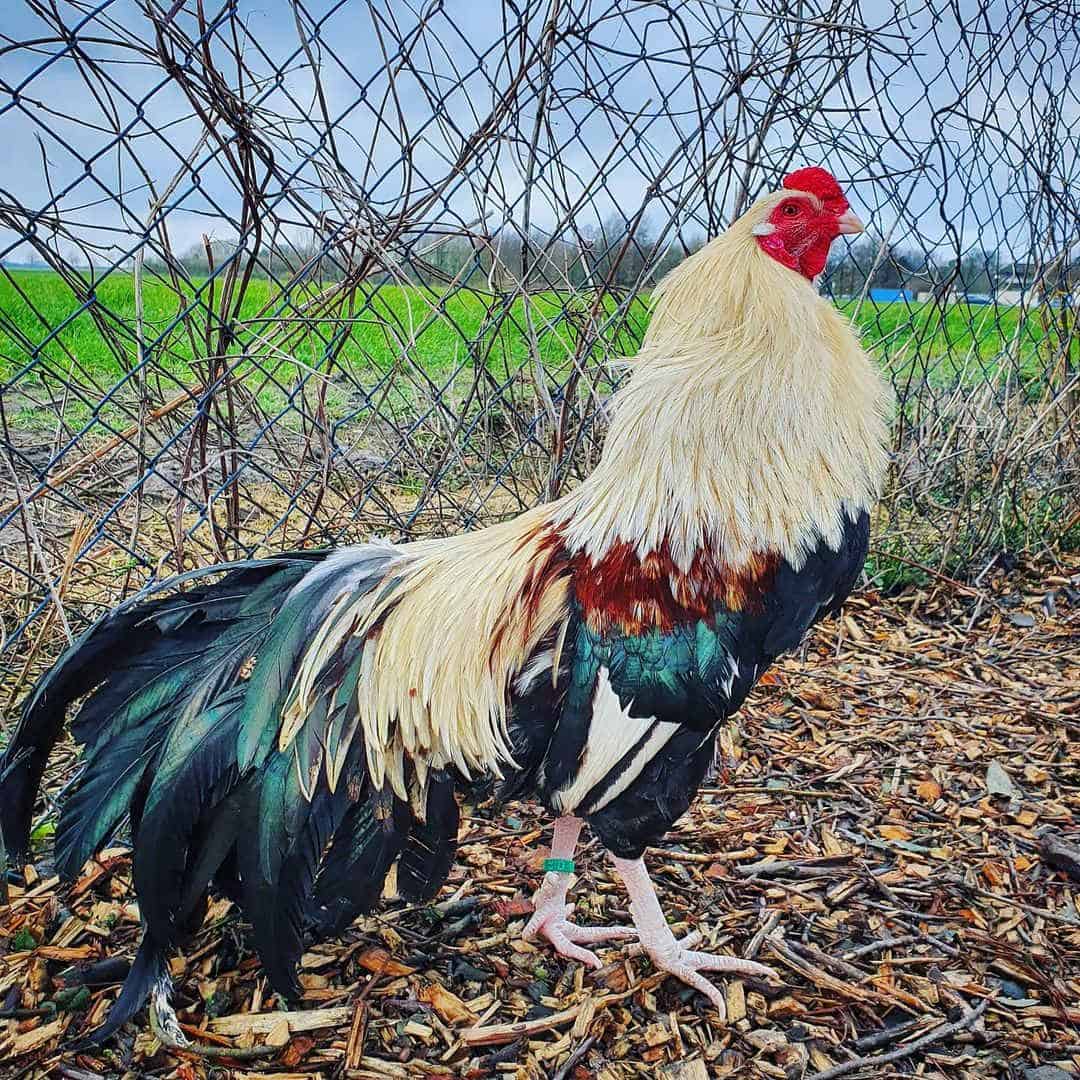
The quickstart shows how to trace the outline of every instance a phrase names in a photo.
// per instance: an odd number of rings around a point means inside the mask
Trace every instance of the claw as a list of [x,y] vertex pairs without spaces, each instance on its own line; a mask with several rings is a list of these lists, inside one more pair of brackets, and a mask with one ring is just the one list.
[[596,953],[589,949],[584,948],[575,943],[571,935],[574,925],[563,921],[554,924],[550,923],[545,926],[542,933],[554,948],[557,954],[563,957],[574,960],[594,969],[602,968],[602,963]]

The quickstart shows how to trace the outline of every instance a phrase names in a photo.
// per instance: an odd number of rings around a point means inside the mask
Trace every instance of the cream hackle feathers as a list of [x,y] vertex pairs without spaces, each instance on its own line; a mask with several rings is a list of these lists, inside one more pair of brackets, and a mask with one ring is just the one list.
[[[563,554],[552,545],[546,506],[502,524],[448,538],[401,545],[399,558],[388,571],[388,587],[354,599],[345,594],[307,649],[279,735],[279,749],[286,749],[313,708],[319,676],[348,635],[367,636],[355,706],[372,782],[378,787],[386,781],[401,798],[412,796],[422,814],[422,791],[428,770],[454,766],[467,775],[496,772],[513,761],[506,740],[508,683],[544,637],[556,634],[567,618],[569,577]],[[330,787],[336,786],[344,749],[336,761],[325,763]],[[406,758],[415,765],[418,788],[406,789]]]
[[746,565],[755,553],[777,552],[798,568],[821,536],[834,548],[840,541],[843,509],[865,509],[876,499],[887,462],[887,423],[891,405],[890,389],[859,345],[846,318],[818,294],[811,283],[761,252],[752,230],[789,191],[760,200],[726,232],[675,268],[658,287],[654,313],[627,385],[616,395],[613,419],[597,469],[555,511],[571,546],[599,559],[615,542],[626,541],[642,556],[667,541],[672,558],[685,570],[699,545],[710,544],[733,569]]
[[[561,647],[571,580],[565,555],[581,552],[596,560],[621,540],[644,555],[666,544],[671,557],[685,570],[699,545],[710,544],[720,560],[737,570],[760,553],[777,553],[798,567],[819,539],[839,546],[843,511],[868,508],[876,497],[885,469],[889,391],[842,315],[803,278],[762,253],[752,232],[786,192],[762,199],[726,232],[671,271],[657,290],[654,314],[627,384],[616,396],[611,426],[598,467],[573,493],[506,523],[459,536],[402,545],[383,588],[356,599],[346,594],[308,648],[280,731],[279,746],[285,750],[312,708],[318,677],[348,634],[367,635],[356,709],[372,780],[406,798],[406,759],[417,771],[412,800],[419,805],[427,769],[453,765],[468,773],[494,771],[512,762],[506,736],[510,682],[545,639]],[[335,762],[326,762],[331,785],[337,781]]]

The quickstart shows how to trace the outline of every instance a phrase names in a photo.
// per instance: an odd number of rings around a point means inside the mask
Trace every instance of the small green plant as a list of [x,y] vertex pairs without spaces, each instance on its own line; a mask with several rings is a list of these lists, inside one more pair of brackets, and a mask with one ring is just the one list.
[[11,951],[25,951],[30,950],[36,947],[37,941],[29,929],[24,927],[17,932],[11,939]]

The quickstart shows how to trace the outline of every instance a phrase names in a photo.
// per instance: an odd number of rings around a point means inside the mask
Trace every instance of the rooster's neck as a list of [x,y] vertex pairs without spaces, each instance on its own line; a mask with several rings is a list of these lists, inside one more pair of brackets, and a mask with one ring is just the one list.
[[[554,509],[567,548],[595,568],[626,564],[619,551],[631,552],[644,573],[669,564],[698,588],[697,568],[709,561],[734,576],[772,558],[784,558],[797,568],[821,540],[838,549],[846,515],[868,508],[876,497],[886,461],[888,390],[841,315],[796,275],[779,267],[786,292],[773,295],[785,312],[766,323],[763,303],[741,308],[744,318],[725,327],[713,317],[715,333],[679,336],[670,321],[678,287],[666,292],[656,314],[665,321],[651,328],[627,385],[616,395],[613,420],[596,470]],[[755,250],[759,263],[773,262]]]

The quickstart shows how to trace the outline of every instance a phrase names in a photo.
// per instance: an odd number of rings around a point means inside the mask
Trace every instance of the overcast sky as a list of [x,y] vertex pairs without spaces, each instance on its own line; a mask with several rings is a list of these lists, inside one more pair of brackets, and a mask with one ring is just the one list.
[[[1051,152],[1036,137],[1057,109],[1061,126],[1080,136],[1080,107],[1068,74],[1076,63],[1076,33],[1051,20],[1020,19],[1013,4],[991,4],[981,25],[972,22],[977,6],[960,2],[966,37],[954,19],[936,19],[922,2],[909,5],[900,27],[916,48],[904,63],[875,52],[872,34],[842,89],[829,91],[813,115],[779,120],[771,127],[754,181],[770,180],[770,167],[783,168],[792,145],[801,146],[795,164],[823,163],[849,183],[853,202],[897,241],[933,252],[960,236],[962,244],[1027,250],[1047,225],[1031,218],[1032,161],[1040,153],[1063,190],[1080,188],[1075,144]],[[726,87],[733,66],[746,61],[754,18],[747,17],[745,39],[716,37],[724,6],[705,0],[683,5],[677,26],[654,5],[625,3],[629,15],[592,27],[588,65],[567,60],[572,44],[560,43],[547,93],[549,125],[539,142],[543,152],[531,165],[526,152],[539,88],[527,91],[521,123],[463,178],[451,182],[422,220],[447,227],[483,218],[490,230],[522,217],[529,185],[533,223],[547,228],[571,214],[579,224],[595,224],[616,210],[632,215],[648,196],[648,218],[660,227],[673,218],[687,231],[713,231],[730,212],[737,186],[721,148],[747,121],[732,102],[710,117],[702,137],[679,149]],[[10,45],[0,57],[0,200],[59,215],[86,237],[110,248],[103,261],[122,261],[144,225],[151,192],[131,153],[160,193],[190,153],[200,163],[198,188],[185,176],[173,194],[168,220],[173,247],[182,252],[205,234],[229,240],[240,203],[187,99],[154,63],[93,40],[128,35],[150,41],[153,34],[134,0],[59,5],[87,55],[105,60],[115,112],[91,92],[70,52],[55,43],[31,44],[54,33],[22,0],[8,0],[1,28]],[[398,0],[308,0],[305,33],[321,63],[322,84],[340,161],[378,214],[397,213],[452,171],[449,164],[509,81],[519,43],[509,35],[500,4],[450,0],[416,32],[410,72],[393,63],[395,108],[381,110],[392,24],[407,37],[420,23],[411,5]],[[240,7],[249,38],[244,52],[257,74],[285,70],[282,82],[247,87],[248,97],[288,121],[259,127],[280,167],[268,195],[281,222],[310,223],[319,208],[340,216],[350,198],[313,190],[328,177],[303,164],[324,129],[292,7],[286,0],[243,0]],[[860,25],[883,29],[875,45],[899,47],[893,3],[862,3]],[[0,258],[11,262],[29,254],[14,230],[0,228]],[[825,84],[826,65],[808,49],[807,85]],[[526,38],[539,41],[546,5],[537,5]],[[562,9],[594,16],[611,5],[574,3]],[[411,151],[403,166],[397,117],[410,135]],[[856,123],[830,108],[849,108],[855,98],[862,107]],[[115,128],[128,129],[125,152],[117,150]],[[717,160],[702,183],[701,156]],[[837,126],[828,138],[819,133],[832,116]],[[191,33],[193,20],[181,12],[178,23]],[[457,81],[461,89],[433,105]]]

